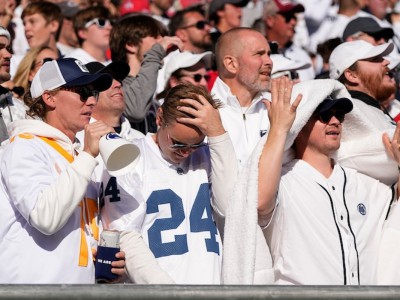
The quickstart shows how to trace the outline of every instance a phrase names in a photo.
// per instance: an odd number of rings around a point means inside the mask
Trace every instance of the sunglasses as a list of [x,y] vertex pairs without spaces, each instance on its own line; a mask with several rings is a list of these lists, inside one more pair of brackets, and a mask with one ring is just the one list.
[[45,63],[51,61],[55,59],[51,58],[47,57],[49,58],[44,58],[41,60],[34,63],[33,68],[34,68],[40,65],[41,66]]
[[269,42],[268,42],[271,52],[271,54],[279,54],[279,44],[275,41],[271,41]]
[[195,150],[206,145],[206,143],[202,142],[198,144],[192,144],[192,145],[180,143],[181,142],[176,141],[169,136],[167,133],[168,139],[173,143],[169,145],[169,148],[173,150],[179,150],[184,151]]
[[99,29],[103,29],[107,26],[110,26],[111,24],[110,20],[106,19],[96,18],[89,21],[85,24],[84,28],[89,28],[90,26],[95,24]]
[[195,27],[200,30],[204,30],[207,25],[209,25],[209,23],[208,22],[204,20],[200,20],[193,24],[181,27],[180,29],[185,29],[193,27]]
[[323,123],[327,125],[333,116],[342,124],[345,118],[345,113],[342,111],[338,110],[338,111],[333,110],[330,110],[322,112],[318,115],[319,120]]
[[292,19],[297,20],[297,18],[295,14],[296,13],[290,12],[280,12],[277,14],[279,14],[284,17],[286,23],[289,23]]
[[280,71],[282,72],[277,72],[271,75],[272,78],[278,78],[282,76],[286,76],[287,77],[291,80],[294,80],[299,79],[299,75],[297,71]]
[[188,77],[193,78],[196,83],[199,83],[203,78],[208,82],[210,79],[211,78],[210,75],[206,74],[205,75],[201,74],[182,74],[181,77]]
[[89,99],[88,98],[93,96],[96,100],[97,101],[98,101],[99,93],[99,91],[92,89],[91,89],[88,87],[61,87],[60,90],[69,91],[75,93],[76,93],[80,96],[80,100],[83,102],[85,102]]

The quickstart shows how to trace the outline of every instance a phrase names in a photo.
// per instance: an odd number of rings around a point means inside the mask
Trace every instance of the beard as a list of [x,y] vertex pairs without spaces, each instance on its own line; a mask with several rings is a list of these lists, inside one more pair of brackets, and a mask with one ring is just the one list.
[[204,49],[202,50],[207,51],[211,50],[212,46],[212,42],[210,38],[207,39],[205,36],[203,39],[196,41],[192,41],[193,46],[197,47],[195,48]]
[[365,87],[367,87],[370,93],[378,102],[382,102],[388,100],[388,99],[391,95],[395,93],[396,88],[395,84],[394,84],[390,82],[386,82],[384,79],[383,74],[379,74],[369,75],[371,74],[360,73],[360,78]]

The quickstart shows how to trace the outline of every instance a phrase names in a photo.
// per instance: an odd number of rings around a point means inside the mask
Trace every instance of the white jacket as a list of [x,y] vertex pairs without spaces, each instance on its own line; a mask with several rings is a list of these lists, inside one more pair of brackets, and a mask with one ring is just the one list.
[[228,131],[234,147],[237,158],[241,167],[243,167],[250,155],[261,138],[269,129],[269,123],[268,112],[262,100],[271,98],[269,92],[264,92],[257,95],[253,100],[251,104],[248,108],[242,108],[236,96],[232,94],[230,88],[218,77],[214,84],[211,93],[214,99],[218,99],[223,103],[223,107],[219,109],[224,128]]

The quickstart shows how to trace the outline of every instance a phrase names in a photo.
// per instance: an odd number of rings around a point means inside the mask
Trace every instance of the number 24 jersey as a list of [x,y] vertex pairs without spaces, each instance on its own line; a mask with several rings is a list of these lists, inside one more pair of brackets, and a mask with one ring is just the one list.
[[135,141],[141,151],[141,158],[135,170],[124,176],[114,178],[106,173],[103,177],[102,191],[104,207],[102,211],[102,220],[106,228],[121,230],[132,230],[140,232],[156,258],[161,268],[168,273],[177,284],[219,284],[222,252],[221,239],[212,215],[209,175],[210,171],[210,159],[208,147],[200,148],[195,152],[179,166],[172,165],[163,159],[158,147],[149,133],[145,138]]

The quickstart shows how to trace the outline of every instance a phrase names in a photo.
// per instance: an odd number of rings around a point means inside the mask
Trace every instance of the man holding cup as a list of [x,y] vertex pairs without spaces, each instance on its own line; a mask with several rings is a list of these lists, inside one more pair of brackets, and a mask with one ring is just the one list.
[[[75,59],[69,58],[46,62],[34,77],[26,102],[29,108],[27,114],[34,119],[15,121],[11,126],[11,142],[4,150],[0,167],[1,176],[0,191],[0,209],[2,213],[0,220],[0,260],[4,262],[0,271],[0,283],[94,283],[94,267],[92,250],[96,248],[98,233],[98,228],[96,223],[97,203],[90,191],[90,177],[97,163],[95,159],[99,152],[99,138],[114,129],[101,122],[89,123],[93,109],[97,102],[98,93],[108,88],[112,80],[108,74],[91,74],[81,62]],[[75,134],[85,128],[85,145],[82,151],[78,151]],[[124,261],[113,262],[113,267],[123,267]],[[113,268],[114,272],[122,276],[123,270]]]

